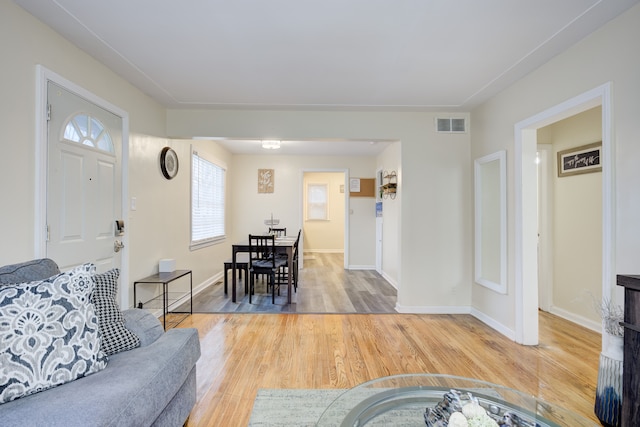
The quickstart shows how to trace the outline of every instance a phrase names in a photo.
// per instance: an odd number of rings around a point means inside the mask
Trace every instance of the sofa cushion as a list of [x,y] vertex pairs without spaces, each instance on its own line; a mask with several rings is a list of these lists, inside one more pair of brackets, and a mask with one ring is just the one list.
[[148,345],[154,342],[164,334],[164,329],[162,323],[149,311],[145,309],[133,308],[122,311],[122,313],[126,327],[134,333],[140,340],[140,346],[143,347]]
[[[89,426],[138,427],[151,425],[163,412],[191,374],[200,355],[200,346],[196,329],[189,328],[170,330],[150,345],[119,353],[109,357],[109,365],[102,371],[52,389],[0,405],[0,423],[3,427],[42,426]],[[183,425],[183,421],[173,425]],[[192,392],[195,396],[195,387]]]
[[60,271],[56,263],[52,260],[47,258],[43,258],[16,264],[8,265],[0,267],[0,287],[2,284],[17,283],[22,283],[46,279],[60,273]]
[[85,264],[72,270],[44,280],[26,283],[5,285],[0,288],[0,404],[50,388],[102,370],[106,367],[107,360],[100,348],[100,338],[97,320],[91,298],[94,287],[92,279],[96,267],[91,264]]
[[102,349],[107,356],[126,350],[132,349],[140,345],[140,340],[135,334],[125,327],[123,317],[116,300],[118,281],[120,270],[115,268],[104,273],[94,275],[93,279],[95,287],[92,299],[98,318],[99,328],[102,340]]

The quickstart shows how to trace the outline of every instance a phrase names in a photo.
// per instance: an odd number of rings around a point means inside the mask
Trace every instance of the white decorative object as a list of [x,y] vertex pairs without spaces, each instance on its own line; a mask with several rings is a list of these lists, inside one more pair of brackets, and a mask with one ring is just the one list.
[[162,259],[160,260],[159,261],[159,272],[172,272],[176,270],[176,264],[175,259]]

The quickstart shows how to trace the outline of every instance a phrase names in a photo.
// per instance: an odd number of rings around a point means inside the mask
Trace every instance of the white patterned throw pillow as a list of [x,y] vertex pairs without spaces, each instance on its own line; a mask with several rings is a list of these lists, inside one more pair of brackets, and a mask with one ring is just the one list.
[[72,270],[41,281],[27,283],[3,285],[0,289],[0,404],[53,387],[99,371],[106,367],[107,359],[100,347],[101,343],[97,319],[91,299],[94,286],[92,278],[95,271],[93,264],[86,264]]
[[123,317],[116,300],[119,273],[119,269],[115,268],[104,273],[93,276],[95,287],[92,299],[98,317],[99,327],[102,339],[102,348],[107,356],[126,350],[134,349],[140,345],[140,339],[135,334],[125,327]]

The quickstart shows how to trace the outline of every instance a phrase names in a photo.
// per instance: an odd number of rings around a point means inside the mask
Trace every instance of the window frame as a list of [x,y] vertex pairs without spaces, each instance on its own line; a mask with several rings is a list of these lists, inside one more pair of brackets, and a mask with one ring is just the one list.
[[[308,183],[306,191],[306,221],[329,221],[329,191],[327,183]],[[312,217],[310,213],[316,209],[312,209],[312,205],[322,205],[322,203],[312,203],[311,198],[311,188],[322,188],[324,192],[325,197],[324,208],[324,217]]]
[[[196,250],[226,241],[226,176],[227,168],[225,163],[206,153],[198,150],[192,146],[190,152],[190,169],[191,173],[190,180],[190,228],[189,232],[190,240],[190,250]],[[222,199],[222,208],[217,210],[220,212],[222,219],[222,230],[217,230],[218,234],[194,240],[194,192],[196,191],[195,184],[195,174],[198,173],[195,169],[195,160],[203,161],[206,167],[208,163],[214,168],[213,173],[221,175],[221,183],[214,182],[214,190],[222,190],[222,195],[211,194],[212,203],[220,202]],[[221,224],[208,224],[214,228],[219,227]],[[204,166],[200,164],[199,167]]]

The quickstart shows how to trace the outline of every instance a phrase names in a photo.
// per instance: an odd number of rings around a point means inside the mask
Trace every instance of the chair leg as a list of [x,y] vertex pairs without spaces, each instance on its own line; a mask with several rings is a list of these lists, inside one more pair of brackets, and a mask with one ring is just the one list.
[[297,264],[296,266],[294,262],[293,270],[292,268],[291,274],[293,275],[292,277],[294,289],[295,292],[297,292],[298,277]]
[[228,293],[228,268],[225,264],[224,273],[224,294],[227,295]]
[[254,287],[254,276],[255,275],[251,274],[249,276],[249,292],[248,290],[249,296],[249,302],[251,305],[252,301],[252,295]]
[[272,289],[272,304],[275,304],[275,285],[276,287],[275,278],[275,272],[272,272],[270,277]]

